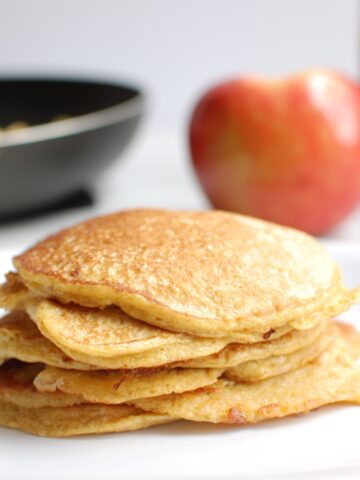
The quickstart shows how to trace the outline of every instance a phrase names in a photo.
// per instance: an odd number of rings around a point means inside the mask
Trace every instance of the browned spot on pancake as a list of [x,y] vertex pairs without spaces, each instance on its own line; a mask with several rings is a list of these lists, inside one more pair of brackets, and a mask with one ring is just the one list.
[[5,275],[6,281],[6,283],[1,287],[3,287],[5,292],[14,293],[20,291],[24,288],[24,284],[21,281],[20,277],[17,273],[13,272],[9,272]]
[[279,409],[279,404],[275,403],[271,403],[261,407],[258,411],[258,414],[262,416],[272,415],[276,413]]
[[263,338],[266,340],[269,339],[272,334],[275,333],[275,329],[272,329],[271,327],[271,329],[267,331],[267,332],[263,334]]
[[214,386],[210,385],[209,386],[201,387],[197,389],[196,389],[193,391],[200,394],[203,393],[212,393],[216,391],[216,388]]
[[246,419],[244,415],[235,407],[234,407],[230,409],[227,417],[226,420],[227,423],[238,424],[244,424],[246,423]]
[[72,277],[77,278],[79,276],[80,272],[80,268],[78,266],[76,267],[72,270],[71,275]]
[[120,378],[122,379],[118,379],[120,380],[114,384],[113,383],[113,388],[115,391],[119,389],[124,380],[124,378]]

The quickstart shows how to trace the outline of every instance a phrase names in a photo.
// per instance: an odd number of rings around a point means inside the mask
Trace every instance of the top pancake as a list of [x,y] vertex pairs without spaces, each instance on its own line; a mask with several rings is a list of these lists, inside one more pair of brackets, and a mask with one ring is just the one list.
[[42,241],[15,259],[14,264],[22,279],[29,289],[41,295],[54,298],[64,303],[72,302],[89,307],[118,306],[134,318],[171,330],[202,336],[222,337],[246,330],[257,331],[289,324],[295,328],[308,328],[324,318],[328,318],[346,310],[355,298],[355,292],[348,292],[343,288],[338,267],[317,241],[301,232],[244,216],[217,211],[199,212],[188,212],[157,210],[130,210],[92,219],[65,230]]

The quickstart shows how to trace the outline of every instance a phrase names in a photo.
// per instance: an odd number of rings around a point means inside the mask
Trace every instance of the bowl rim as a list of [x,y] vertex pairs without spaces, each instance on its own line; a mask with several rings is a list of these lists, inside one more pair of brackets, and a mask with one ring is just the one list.
[[50,122],[31,126],[21,129],[12,131],[0,131],[0,148],[23,145],[70,136],[108,126],[123,120],[130,119],[139,115],[145,111],[146,95],[143,89],[135,85],[102,79],[97,79],[92,77],[70,76],[44,76],[34,75],[18,76],[12,75],[10,76],[0,76],[0,83],[7,81],[31,82],[35,81],[44,82],[81,83],[88,84],[96,84],[104,86],[117,87],[134,91],[134,96],[122,102],[106,108],[101,109],[85,114],[72,117],[54,122]]

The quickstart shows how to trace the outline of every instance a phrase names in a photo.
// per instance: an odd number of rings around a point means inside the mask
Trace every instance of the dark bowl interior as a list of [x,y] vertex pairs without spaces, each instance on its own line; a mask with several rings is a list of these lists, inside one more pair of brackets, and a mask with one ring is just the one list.
[[4,126],[17,121],[24,121],[31,125],[45,124],[60,114],[64,114],[74,117],[91,113],[117,105],[139,96],[139,91],[131,87],[75,80],[31,79],[0,79],[0,126]]
[[[43,208],[60,201],[96,182],[100,173],[112,163],[118,159],[136,130],[144,109],[144,96],[139,89],[125,85],[73,79],[6,78],[0,80],[0,128],[6,128],[0,132],[0,220]],[[30,128],[25,128],[18,131],[7,131],[6,127],[15,122],[26,122]],[[52,121],[60,114],[70,118],[56,122]]]

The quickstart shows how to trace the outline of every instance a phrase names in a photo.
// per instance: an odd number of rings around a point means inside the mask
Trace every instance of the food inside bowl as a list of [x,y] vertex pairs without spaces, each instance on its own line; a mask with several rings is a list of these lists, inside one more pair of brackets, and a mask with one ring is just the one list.
[[[18,130],[30,127],[31,125],[24,121],[20,120],[17,121],[13,122],[12,122],[4,127],[0,127],[0,133],[4,133]],[[58,114],[51,119],[50,118],[49,123],[65,120],[71,118],[69,115],[65,114]]]

